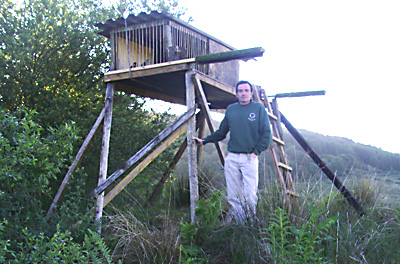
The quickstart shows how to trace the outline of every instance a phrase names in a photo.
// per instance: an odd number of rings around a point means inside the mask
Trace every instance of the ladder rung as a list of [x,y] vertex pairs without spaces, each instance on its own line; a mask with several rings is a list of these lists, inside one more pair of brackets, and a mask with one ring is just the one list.
[[274,139],[272,140],[279,144],[283,146],[285,145],[285,142],[280,139],[276,137],[271,138]]
[[292,171],[292,168],[289,166],[283,163],[279,162],[278,165],[280,167],[285,169],[289,171]]
[[267,111],[269,117],[270,117],[276,121],[278,118],[273,114]]

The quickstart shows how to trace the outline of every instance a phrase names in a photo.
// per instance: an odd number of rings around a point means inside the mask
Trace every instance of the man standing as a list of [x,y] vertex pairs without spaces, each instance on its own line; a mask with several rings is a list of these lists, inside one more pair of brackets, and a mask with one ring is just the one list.
[[258,157],[260,153],[268,148],[272,139],[272,135],[269,121],[266,110],[262,104],[251,100],[253,93],[253,87],[248,81],[239,81],[236,86],[236,95],[239,102],[231,104],[227,107],[225,115],[220,125],[219,129],[204,139],[193,137],[197,145],[204,145],[211,142],[215,143],[224,139],[229,131],[230,137],[228,144],[228,154],[225,160],[225,176],[227,185],[228,201],[231,206],[231,214],[236,217],[237,221],[242,222],[247,217],[255,215],[256,211],[258,183]]

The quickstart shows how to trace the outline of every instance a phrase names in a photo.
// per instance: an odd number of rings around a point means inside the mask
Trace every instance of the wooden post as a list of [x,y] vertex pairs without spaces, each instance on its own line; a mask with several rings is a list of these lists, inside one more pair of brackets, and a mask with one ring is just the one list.
[[275,97],[272,101],[272,107],[273,113],[277,118],[277,126],[279,134],[281,140],[283,140],[283,132],[281,123],[281,119],[279,110],[277,100]]
[[[197,149],[197,164],[198,168],[201,168],[203,159],[203,156],[204,146],[198,146]],[[204,138],[205,134],[205,130],[206,126],[205,122],[202,122],[202,123],[198,130],[198,137],[200,138]]]
[[[195,221],[195,213],[197,201],[199,196],[197,168],[196,147],[195,143],[193,139],[196,129],[195,122],[195,118],[193,117],[188,120],[187,136],[188,152],[188,164],[190,192],[190,200],[191,222],[194,223]],[[185,75],[186,94],[186,98],[187,110],[192,109],[195,105],[195,89],[194,84],[192,80],[193,71],[187,71]]]
[[[100,165],[98,185],[100,185],[106,180],[107,176],[109,145],[111,128],[112,114],[112,110],[114,90],[114,83],[108,83],[107,86],[106,91],[105,114],[104,118],[102,146],[101,150]],[[97,201],[97,207],[95,219],[97,221],[101,221],[102,214],[103,214],[104,192],[98,196]],[[100,225],[98,232],[101,233],[101,227]]]
[[46,220],[49,220],[55,209],[55,207],[58,201],[61,197],[64,191],[68,184],[70,177],[75,171],[76,169],[79,165],[82,159],[82,158],[91,142],[97,132],[99,127],[103,120],[105,113],[105,108],[103,108],[103,109],[98,117],[89,133],[83,143],[76,156],[74,161],[71,165],[60,186],[56,195],[53,200],[51,205],[46,215]]

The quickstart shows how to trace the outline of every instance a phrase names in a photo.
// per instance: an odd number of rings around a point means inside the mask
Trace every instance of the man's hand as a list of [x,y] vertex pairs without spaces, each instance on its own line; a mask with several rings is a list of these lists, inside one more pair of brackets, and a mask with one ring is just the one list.
[[203,145],[203,140],[197,137],[193,137],[193,139],[195,142],[197,146],[203,146],[204,144]]
[[257,158],[258,156],[256,154],[252,153],[250,154],[251,158]]

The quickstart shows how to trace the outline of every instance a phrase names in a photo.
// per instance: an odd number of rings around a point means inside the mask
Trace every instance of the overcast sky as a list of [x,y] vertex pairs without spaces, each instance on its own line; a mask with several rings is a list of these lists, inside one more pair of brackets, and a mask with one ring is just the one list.
[[337,0],[333,1],[315,0],[246,1],[210,0],[195,1],[191,0],[180,0],[180,4],[188,8],[187,14],[193,17],[192,25],[238,49],[262,47],[266,50],[263,57],[253,61],[241,63],[240,78],[262,86],[270,96],[277,93],[319,90],[325,90],[327,95],[302,98],[278,99],[280,110],[296,128],[308,130],[326,135],[346,137],[363,144],[372,145],[387,151],[400,153],[399,91],[400,87],[400,1]]

